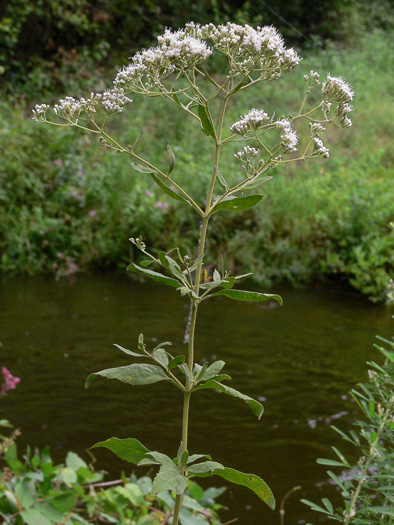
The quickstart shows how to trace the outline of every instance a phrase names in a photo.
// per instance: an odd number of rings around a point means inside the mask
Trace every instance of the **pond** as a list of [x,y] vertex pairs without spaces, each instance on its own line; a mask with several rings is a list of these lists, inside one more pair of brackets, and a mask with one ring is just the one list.
[[[373,346],[376,333],[390,338],[391,311],[383,305],[373,305],[357,294],[320,288],[295,289],[284,287],[270,291],[280,293],[284,300],[283,308],[271,303],[241,303],[218,297],[201,305],[196,337],[197,361],[223,359],[226,363],[225,371],[232,376],[231,386],[263,402],[266,411],[259,422],[243,402],[211,391],[203,391],[192,396],[189,450],[193,453],[207,453],[224,465],[260,475],[271,487],[279,504],[284,494],[296,484],[303,487],[286,502],[286,524],[319,523],[319,517],[299,502],[302,497],[318,501],[335,490],[328,484],[324,466],[316,465],[317,457],[333,457],[332,445],[348,450],[329,425],[334,424],[345,431],[359,414],[347,393],[357,382],[367,380],[367,360],[383,361]],[[1,364],[22,380],[17,388],[2,399],[0,418],[6,417],[22,431],[20,447],[50,444],[55,460],[63,461],[67,450],[73,450],[89,460],[87,449],[94,443],[112,437],[135,437],[152,450],[159,450],[173,456],[179,444],[181,419],[181,394],[170,385],[161,383],[142,387],[130,387],[122,383],[97,378],[89,390],[84,390],[84,380],[92,372],[129,363],[127,356],[114,347],[113,342],[134,350],[139,332],[143,332],[148,345],[171,340],[175,354],[181,353],[188,302],[172,291],[155,283],[139,284],[122,275],[79,275],[67,279],[29,278],[7,280],[0,284]],[[241,487],[231,485],[220,501],[230,508],[222,514],[223,522],[239,516],[238,525],[279,524],[279,515],[266,508],[254,494]],[[106,469],[111,477],[118,477],[123,464],[104,449],[95,451],[96,468]],[[207,482],[218,487],[224,485],[224,479],[214,477]]]

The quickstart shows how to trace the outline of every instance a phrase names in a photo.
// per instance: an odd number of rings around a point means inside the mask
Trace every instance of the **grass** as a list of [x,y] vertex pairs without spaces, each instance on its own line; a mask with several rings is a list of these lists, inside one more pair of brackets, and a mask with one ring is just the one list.
[[[393,112],[390,95],[393,91],[389,65],[392,61],[389,35],[377,31],[360,38],[346,49],[331,45],[324,51],[310,53],[296,70],[276,81],[250,88],[230,106],[228,126],[252,107],[264,108],[269,114],[292,114],[303,97],[303,74],[312,70],[336,76],[342,74],[354,86],[356,93],[353,127],[347,130],[335,129],[325,136],[331,152],[330,159],[313,159],[304,163],[281,168],[264,188],[267,198],[257,207],[236,216],[231,212],[213,217],[209,251],[218,257],[223,253],[230,268],[254,271],[257,282],[265,285],[279,281],[306,282],[336,275],[363,293],[375,299],[382,298],[387,283],[393,272],[394,232],[389,226],[394,217],[394,183],[390,134]],[[133,254],[128,238],[142,233],[148,244],[166,250],[177,244],[191,251],[195,245],[198,223],[197,218],[160,193],[148,176],[133,171],[127,158],[100,147],[94,139],[70,129],[61,130],[31,123],[27,105],[1,104],[0,153],[5,159],[0,176],[0,269],[6,273],[71,272],[78,268],[124,269]],[[185,184],[201,204],[204,199],[202,179],[210,177],[212,158],[209,139],[173,104],[162,100],[134,98],[134,102],[116,125],[116,132],[122,143],[132,143],[144,129],[138,148],[141,155],[162,167],[167,165],[166,146],[170,143],[177,157],[175,180]],[[231,180],[236,166],[232,154],[235,150],[230,147],[223,158],[222,173]]]

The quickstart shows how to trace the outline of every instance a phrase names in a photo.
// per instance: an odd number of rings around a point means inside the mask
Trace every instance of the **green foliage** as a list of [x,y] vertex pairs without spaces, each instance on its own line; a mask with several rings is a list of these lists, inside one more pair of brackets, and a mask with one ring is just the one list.
[[[359,40],[355,48],[344,52],[334,47],[306,58],[301,65],[305,72],[319,67],[335,73],[347,68],[358,94],[354,128],[350,132],[333,132],[329,139],[339,149],[342,140],[344,147],[333,158],[302,165],[303,174],[300,178],[293,167],[270,180],[260,178],[268,195],[263,207],[257,206],[248,210],[234,220],[234,213],[221,214],[219,221],[213,215],[215,233],[208,245],[215,256],[225,255],[233,272],[246,265],[254,270],[254,280],[263,285],[286,280],[296,283],[337,276],[369,297],[384,299],[384,289],[393,271],[394,231],[387,226],[394,215],[392,165],[389,140],[392,118],[391,79],[387,65],[392,61],[389,37],[383,33],[373,33]],[[0,174],[0,268],[2,272],[27,273],[54,272],[60,276],[81,269],[125,269],[130,256],[138,257],[126,239],[143,230],[146,244],[162,248],[168,244],[182,245],[189,256],[196,240],[198,224],[189,206],[179,210],[172,199],[160,196],[161,181],[146,194],[146,184],[122,157],[105,150],[98,151],[88,137],[82,137],[67,128],[54,134],[44,126],[36,126],[25,118],[24,108],[1,104],[2,127],[0,138],[0,153],[4,160]],[[179,183],[185,181],[199,203],[203,200],[201,181],[209,177],[208,163],[210,158],[204,139],[179,112],[171,110],[171,119],[167,117],[168,105],[142,99],[134,101],[133,114],[134,125],[131,130],[127,118],[117,125],[123,139],[133,144],[140,128],[153,135],[155,140],[146,141],[143,133],[135,147],[168,170],[169,161],[162,156],[169,142],[178,160],[174,172]],[[271,104],[285,113],[291,110],[302,89],[295,84],[281,79],[249,94],[257,106]],[[231,118],[236,120],[245,108],[243,102],[230,108]],[[223,158],[230,174],[234,169],[231,158]]]
[[348,434],[332,425],[332,427],[344,440],[356,448],[359,459],[355,465],[351,464],[340,451],[333,447],[338,459],[319,459],[318,463],[329,466],[342,467],[342,472],[338,474],[328,471],[330,477],[338,487],[344,500],[344,507],[336,509],[327,498],[322,499],[323,506],[304,500],[302,501],[314,510],[346,525],[382,525],[391,523],[394,514],[393,479],[394,458],[393,454],[394,446],[394,342],[380,338],[386,347],[375,346],[386,357],[383,366],[370,362],[369,383],[359,385],[359,390],[352,390],[351,394],[363,414],[363,419],[356,422],[357,431],[351,430]]
[[[3,437],[1,448],[3,465],[0,474],[0,516],[7,525],[50,525],[54,524],[71,525],[94,523],[114,523],[125,525],[132,523],[136,525],[159,525],[174,511],[175,495],[166,489],[155,492],[153,480],[146,475],[138,479],[134,474],[113,482],[103,481],[104,473],[95,470],[76,454],[72,452],[68,453],[64,464],[55,464],[47,447],[41,451],[28,448],[24,456],[23,461],[19,460],[16,442],[11,438]],[[214,501],[226,489],[209,488],[204,490],[194,481],[188,480],[184,504],[185,511],[181,516],[181,525],[205,524],[221,525],[217,512],[222,507]],[[139,446],[134,447],[133,463],[137,463],[148,450],[137,442]],[[119,452],[119,456],[130,461],[130,452],[127,454]],[[123,445],[123,449],[130,451],[130,447]]]

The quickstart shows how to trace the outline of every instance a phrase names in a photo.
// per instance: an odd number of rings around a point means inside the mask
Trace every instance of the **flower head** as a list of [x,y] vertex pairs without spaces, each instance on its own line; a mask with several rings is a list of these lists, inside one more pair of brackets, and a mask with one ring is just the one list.
[[281,147],[284,153],[288,153],[293,152],[297,150],[298,138],[298,134],[292,129],[289,119],[283,118],[274,123],[280,134]]
[[249,131],[254,131],[262,127],[269,119],[269,115],[261,109],[251,109],[247,115],[241,116],[240,120],[234,123],[230,128],[233,133],[241,135],[245,135]]

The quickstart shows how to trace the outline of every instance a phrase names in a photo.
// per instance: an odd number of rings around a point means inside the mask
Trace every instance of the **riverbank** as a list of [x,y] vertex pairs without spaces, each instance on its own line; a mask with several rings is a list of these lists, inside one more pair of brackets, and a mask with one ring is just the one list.
[[[304,88],[301,74],[313,70],[337,75],[343,72],[356,91],[353,128],[330,133],[326,138],[332,157],[281,169],[264,188],[267,197],[263,203],[239,216],[234,223],[232,212],[213,219],[209,250],[218,258],[223,254],[228,268],[254,272],[255,281],[264,286],[283,281],[305,283],[335,276],[373,299],[383,298],[386,285],[393,273],[394,233],[388,224],[394,219],[394,183],[390,137],[393,112],[390,96],[392,85],[389,64],[393,62],[389,34],[377,30],[359,39],[345,49],[332,45],[306,56],[298,70],[258,90],[249,90],[247,99],[241,97],[230,110],[229,125],[252,106],[289,114],[294,110]],[[33,123],[30,119],[30,107],[1,103],[0,154],[5,160],[0,173],[0,272],[10,274],[28,274],[51,273],[62,275],[81,270],[104,270],[125,269],[131,258],[137,257],[127,239],[142,232],[148,245],[165,250],[181,244],[191,251],[195,249],[199,221],[190,210],[173,206],[146,175],[133,171],[127,158],[102,148],[89,136],[81,135],[70,129],[60,130]],[[166,145],[170,144],[178,160],[173,176],[180,181],[186,181],[197,202],[203,202],[201,178],[209,177],[207,140],[194,125],[162,100],[140,100],[137,96],[121,121],[119,132],[123,143],[132,143],[141,130],[145,130],[138,146],[142,155],[158,165],[166,162]],[[234,167],[232,152],[223,158],[222,172],[230,177]],[[58,98],[77,93],[61,93]]]

